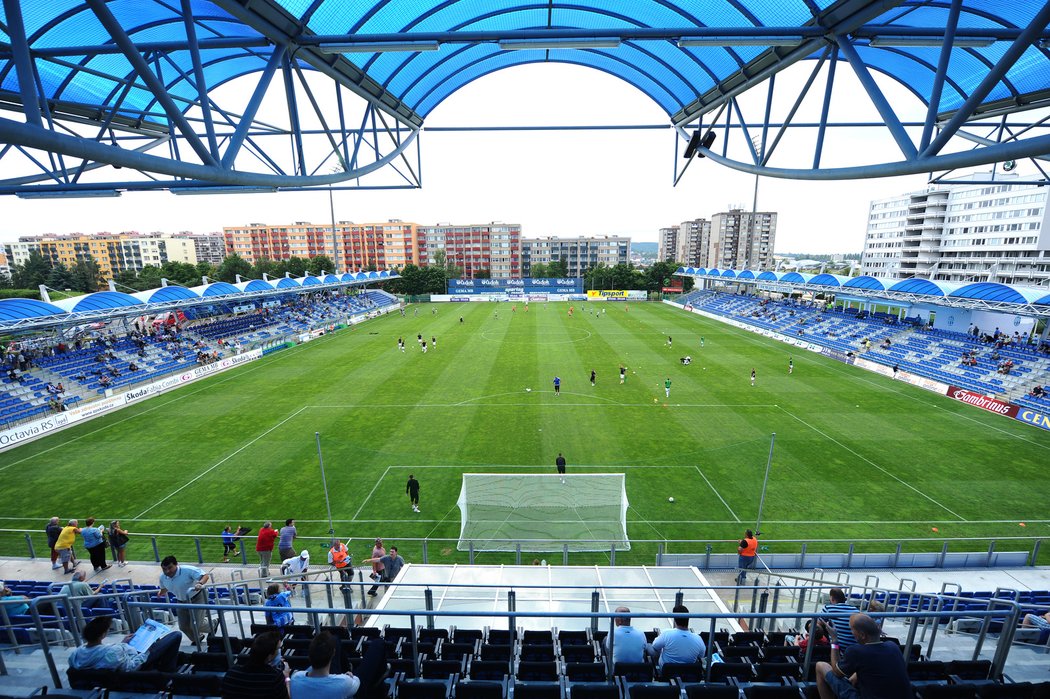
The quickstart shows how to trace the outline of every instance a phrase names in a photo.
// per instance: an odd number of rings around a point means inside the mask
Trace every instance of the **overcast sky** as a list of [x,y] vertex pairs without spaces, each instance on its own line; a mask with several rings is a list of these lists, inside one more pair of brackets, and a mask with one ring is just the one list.
[[[335,192],[336,218],[358,222],[400,219],[424,224],[504,222],[521,224],[525,236],[628,235],[639,241],[656,241],[658,229],[740,205],[751,208],[754,178],[702,160],[694,161],[678,186],[674,188],[674,131],[427,133],[421,134],[423,189],[417,190]],[[223,227],[249,223],[330,222],[327,192],[323,191],[177,198],[169,193],[126,193],[119,199],[21,200],[11,197],[2,199],[5,214],[0,220],[0,242],[26,234],[112,231],[219,232]],[[470,84],[451,96],[428,117],[426,126],[669,124],[667,114],[632,86],[597,71],[571,65],[535,64],[500,71]],[[870,200],[923,188],[927,177],[915,177],[827,183],[761,179],[757,207],[779,212],[776,252],[860,252]],[[884,132],[838,129],[827,136],[824,165],[841,165],[875,161],[888,152],[900,154]],[[808,166],[813,154],[806,144],[813,129],[793,141],[786,138],[771,164],[783,167]],[[812,63],[778,77],[776,105],[782,114],[787,111]],[[878,117],[864,99],[836,101],[832,115],[843,119],[874,119]],[[921,120],[921,105],[906,91],[883,83],[889,99]],[[817,120],[823,88],[820,80],[795,120]],[[840,94],[860,94],[845,64],[837,71]],[[748,120],[760,118],[764,86],[744,109]]]

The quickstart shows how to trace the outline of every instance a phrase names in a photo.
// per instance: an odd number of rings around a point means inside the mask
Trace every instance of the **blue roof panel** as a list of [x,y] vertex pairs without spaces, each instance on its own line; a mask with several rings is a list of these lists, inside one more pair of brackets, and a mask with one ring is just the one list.
[[1027,303],[1025,297],[1013,288],[1003,284],[987,282],[980,282],[967,285],[957,289],[949,294],[950,297],[976,299],[996,302],[1017,303]]
[[52,304],[33,299],[8,298],[10,299],[0,299],[0,321],[9,322],[66,313],[64,310]]
[[850,279],[842,285],[846,288],[856,288],[872,290],[887,290],[883,280],[869,275],[862,275]]

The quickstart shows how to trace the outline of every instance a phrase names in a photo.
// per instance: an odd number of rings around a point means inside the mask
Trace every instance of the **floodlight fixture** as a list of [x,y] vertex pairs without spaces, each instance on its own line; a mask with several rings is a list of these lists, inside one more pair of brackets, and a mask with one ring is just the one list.
[[[943,37],[929,36],[894,36],[887,35],[870,37],[869,46],[873,47],[894,48],[904,48],[923,47],[940,48],[944,43]],[[952,43],[953,47],[964,48],[982,48],[990,46],[995,43],[996,39],[988,37],[975,37],[957,36]]]
[[29,200],[36,199],[93,198],[111,198],[120,197],[122,193],[118,190],[114,189],[93,189],[71,190],[44,190],[36,191],[29,189],[21,191],[16,191],[15,196],[21,199]]
[[172,187],[169,191],[174,194],[179,196],[188,195],[211,195],[234,194],[275,193],[278,189],[271,187],[235,186],[190,186],[186,187]]
[[318,50],[323,53],[332,54],[359,53],[409,52],[438,51],[441,44],[437,41],[415,41],[381,42],[370,41],[368,42],[334,42],[318,44]]
[[561,49],[581,49],[620,48],[621,40],[617,38],[570,38],[568,39],[511,40],[502,40],[498,42],[500,50],[538,50]]
[[740,46],[793,47],[801,45],[804,37],[798,36],[736,37],[725,36],[721,37],[714,36],[712,37],[682,37],[677,42],[678,48],[703,47],[729,47]]
[[716,138],[715,132],[710,129],[705,132],[697,128],[691,137],[683,155],[684,159],[690,159],[695,155],[701,158],[707,157],[697,149],[701,147],[708,149],[712,146]]

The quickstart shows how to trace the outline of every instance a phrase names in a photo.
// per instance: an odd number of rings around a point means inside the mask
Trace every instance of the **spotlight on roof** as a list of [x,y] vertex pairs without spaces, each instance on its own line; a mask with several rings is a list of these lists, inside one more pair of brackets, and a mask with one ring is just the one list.
[[499,41],[500,50],[524,50],[575,49],[618,48],[621,44],[621,40],[614,38],[580,38],[576,39],[507,40]]
[[[872,36],[869,41],[869,45],[873,47],[899,48],[920,47],[931,47],[940,48],[943,44],[943,38],[935,37],[911,36]],[[990,46],[996,42],[994,38],[960,36],[955,38],[953,42],[953,47],[960,48],[981,48]]]
[[701,147],[708,149],[713,145],[716,139],[716,135],[714,131],[709,129],[704,133],[698,128],[691,137],[683,156],[686,159],[690,159],[695,155],[701,158],[706,156],[698,150]]
[[15,192],[16,197],[23,199],[49,199],[72,198],[106,198],[121,197],[121,192],[114,189],[99,189],[97,190],[44,190],[36,191],[28,190]]
[[803,41],[802,36],[757,37],[716,37],[683,37],[677,41],[677,46],[681,48],[700,47],[713,47],[756,46],[773,47],[780,46],[793,47],[801,45]]
[[342,42],[322,43],[318,44],[318,49],[321,53],[334,54],[359,53],[405,52],[437,51],[441,47],[438,41],[403,41],[401,42]]

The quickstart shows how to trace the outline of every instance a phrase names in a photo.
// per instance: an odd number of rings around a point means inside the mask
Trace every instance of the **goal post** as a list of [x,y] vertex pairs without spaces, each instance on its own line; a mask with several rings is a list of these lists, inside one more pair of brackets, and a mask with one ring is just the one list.
[[473,544],[474,551],[515,551],[519,543],[522,551],[533,552],[561,551],[566,544],[570,551],[604,551],[614,545],[620,550],[631,549],[626,529],[627,498],[624,474],[506,474],[464,473],[458,502],[461,512],[461,529],[457,548],[464,552]]

